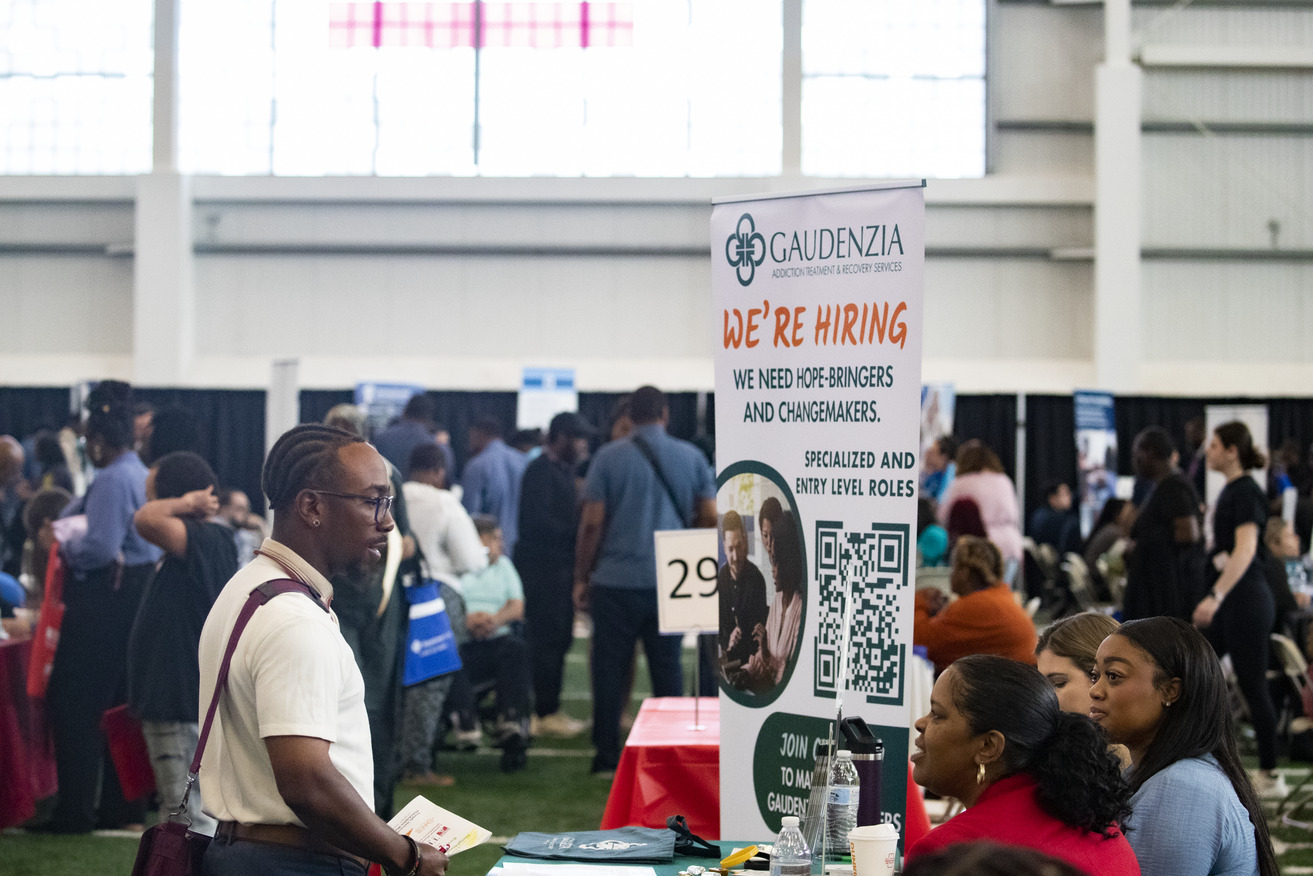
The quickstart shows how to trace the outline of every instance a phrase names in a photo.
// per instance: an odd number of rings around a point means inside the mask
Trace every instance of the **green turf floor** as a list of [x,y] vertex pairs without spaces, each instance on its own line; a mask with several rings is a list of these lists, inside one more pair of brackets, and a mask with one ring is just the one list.
[[[449,788],[398,787],[396,803],[399,808],[418,793],[492,831],[494,838],[504,840],[523,830],[544,831],[598,829],[611,781],[590,775],[592,748],[588,731],[573,739],[538,739],[529,752],[527,770],[508,775],[499,771],[499,751],[485,748],[473,753],[443,752],[436,765],[438,770],[456,777],[456,784]],[[16,830],[0,833],[0,876],[128,876],[137,848],[137,838],[99,835],[71,837],[31,835]],[[577,641],[567,660],[563,711],[581,720],[592,717],[585,660],[587,641]],[[501,855],[501,844],[495,841],[457,856],[448,872],[456,876],[482,876]],[[631,714],[636,713],[639,701],[651,692],[645,664],[640,658],[635,680]],[[691,686],[692,651],[685,651],[685,673]]]
[[[551,831],[597,829],[611,783],[589,774],[592,749],[587,732],[574,740],[540,739],[530,751],[527,770],[507,776],[499,771],[499,752],[487,748],[473,753],[443,753],[436,768],[455,777],[457,783],[448,789],[400,787],[395,798],[398,808],[419,793],[491,830],[495,839],[505,840],[521,830]],[[29,835],[17,830],[0,834],[0,876],[128,876],[137,847],[136,838],[103,836],[67,837]],[[1275,803],[1270,808],[1272,831],[1283,873],[1313,875],[1313,830],[1281,824]],[[577,642],[567,664],[564,711],[583,720],[590,716],[587,668],[584,661],[586,642]],[[502,854],[496,841],[456,856],[449,871],[454,876],[482,876]],[[1312,770],[1313,765],[1281,761],[1291,787]],[[636,672],[633,712],[649,688],[644,664]],[[1313,803],[1293,816],[1300,821],[1313,822]],[[1251,743],[1245,743],[1247,767],[1257,766]],[[685,651],[686,677],[691,678],[692,653]]]

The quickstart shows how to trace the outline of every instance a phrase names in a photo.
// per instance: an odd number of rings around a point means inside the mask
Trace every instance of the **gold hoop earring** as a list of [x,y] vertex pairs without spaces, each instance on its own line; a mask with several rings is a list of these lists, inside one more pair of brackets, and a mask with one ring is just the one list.
[[983,784],[986,769],[984,763],[979,763],[977,773],[977,784],[979,785]]

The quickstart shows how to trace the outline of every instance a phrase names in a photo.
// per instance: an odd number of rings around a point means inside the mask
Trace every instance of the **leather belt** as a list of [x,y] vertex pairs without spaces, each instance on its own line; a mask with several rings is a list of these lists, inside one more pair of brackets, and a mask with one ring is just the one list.
[[267,843],[297,848],[305,851],[342,857],[355,861],[365,868],[369,869],[369,862],[360,857],[345,851],[315,836],[307,828],[290,824],[243,824],[229,821],[219,822],[215,834],[216,838]]

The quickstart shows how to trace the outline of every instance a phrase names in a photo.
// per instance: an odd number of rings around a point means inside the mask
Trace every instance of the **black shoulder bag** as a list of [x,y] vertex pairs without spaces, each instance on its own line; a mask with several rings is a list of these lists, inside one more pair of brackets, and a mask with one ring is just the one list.
[[687,519],[682,511],[676,494],[672,486],[665,476],[653,449],[641,436],[634,434],[632,438],[635,445],[651,465],[656,476],[669,497],[684,528],[691,528],[691,521]]

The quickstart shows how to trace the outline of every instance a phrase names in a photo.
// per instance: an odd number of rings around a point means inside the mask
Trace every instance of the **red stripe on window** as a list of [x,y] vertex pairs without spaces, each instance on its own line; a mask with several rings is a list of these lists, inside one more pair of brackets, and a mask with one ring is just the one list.
[[465,47],[512,47],[557,48],[577,44],[582,48],[632,46],[634,16],[632,3],[601,3],[586,1],[575,3],[518,3],[490,5],[479,1],[458,3],[416,3],[375,1],[329,3],[329,40],[331,48],[349,48],[358,46],[450,48]]

